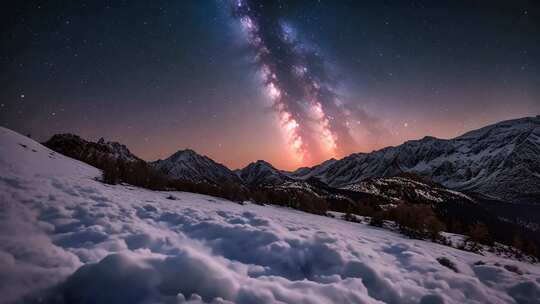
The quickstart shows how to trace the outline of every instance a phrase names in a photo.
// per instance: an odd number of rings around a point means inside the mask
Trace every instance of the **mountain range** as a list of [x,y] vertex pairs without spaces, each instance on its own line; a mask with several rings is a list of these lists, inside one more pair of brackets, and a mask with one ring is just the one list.
[[[260,160],[234,171],[208,157],[188,149],[179,151],[165,159],[148,163],[172,178],[213,184],[234,183],[241,184],[249,188],[285,186],[312,188],[326,187],[351,191],[373,189],[374,185],[366,186],[379,178],[399,176],[405,174],[417,176],[450,190],[478,194],[490,199],[514,203],[540,204],[540,116],[504,121],[475,130],[451,139],[441,139],[430,137],[408,141],[398,146],[385,148],[368,153],[355,153],[338,160],[331,159],[310,168],[306,167],[290,172],[279,170],[266,161]],[[59,152],[75,158],[82,154],[93,155],[107,154],[113,157],[128,161],[141,160],[123,145],[113,142],[106,142],[102,139],[96,143],[86,141],[75,135],[69,134],[60,134],[52,137],[45,145]]]
[[356,153],[339,160],[331,160],[310,168],[303,168],[296,171],[291,175],[299,179],[314,177],[333,187],[342,187],[374,177],[391,176],[405,172],[417,174],[455,190],[475,192],[494,198],[512,202],[540,203],[540,116],[536,116],[500,122],[477,130],[471,131],[453,139],[440,139],[432,137],[425,137],[419,140],[412,140],[395,147],[389,147],[369,153]]

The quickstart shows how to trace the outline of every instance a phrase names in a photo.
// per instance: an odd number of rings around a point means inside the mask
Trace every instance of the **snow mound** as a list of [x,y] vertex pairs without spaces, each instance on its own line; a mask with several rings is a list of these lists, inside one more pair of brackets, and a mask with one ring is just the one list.
[[[0,285],[1,303],[42,301],[52,303],[540,303],[540,267],[493,256],[482,256],[423,241],[406,239],[395,233],[361,224],[299,212],[291,209],[248,204],[243,206],[222,199],[190,193],[149,191],[126,185],[109,186],[98,182],[99,170],[77,161],[57,154],[30,139],[0,127]],[[452,262],[454,270],[438,262],[443,257]],[[176,200],[166,199],[171,193]]]

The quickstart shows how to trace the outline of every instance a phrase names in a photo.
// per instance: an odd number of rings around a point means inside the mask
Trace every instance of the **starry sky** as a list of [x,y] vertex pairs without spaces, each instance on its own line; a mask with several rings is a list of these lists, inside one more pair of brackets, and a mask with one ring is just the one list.
[[540,114],[540,4],[536,1],[307,1],[200,0],[170,1],[54,1],[2,1],[0,44],[0,125],[43,141],[56,133],[74,133],[91,140],[103,137],[126,144],[137,155],[148,160],[164,158],[180,149],[191,148],[233,168],[238,168],[258,159],[264,159],[285,170],[315,164],[332,157],[340,158],[353,152],[366,152],[426,136],[449,138],[496,121]]

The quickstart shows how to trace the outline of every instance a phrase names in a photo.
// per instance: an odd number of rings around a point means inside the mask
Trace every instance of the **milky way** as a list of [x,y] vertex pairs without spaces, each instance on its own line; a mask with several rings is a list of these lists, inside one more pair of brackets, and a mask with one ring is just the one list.
[[253,52],[255,61],[262,76],[265,89],[272,102],[272,107],[278,115],[280,125],[285,135],[291,151],[299,163],[308,163],[323,156],[332,157],[338,155],[340,150],[352,142],[348,126],[348,119],[351,113],[340,99],[334,88],[334,81],[328,72],[327,65],[316,48],[305,45],[297,36],[293,27],[284,21],[274,10],[267,8],[268,4],[256,3],[256,1],[239,0],[234,2],[233,9],[233,15],[239,21],[248,38],[249,44]]
[[264,159],[280,169],[293,170],[301,166],[314,165],[332,157],[341,158],[351,153],[368,152],[427,136],[452,138],[470,130],[503,120],[540,114],[540,68],[538,34],[540,26],[540,7],[537,1],[477,1],[463,0],[427,1],[243,0],[123,1],[93,0],[89,1],[11,1],[1,10],[0,53],[0,125],[44,142],[57,133],[75,133],[89,140],[97,140],[101,137],[126,144],[137,156],[150,161],[166,158],[180,149],[192,149],[234,169],[241,168],[258,159]]

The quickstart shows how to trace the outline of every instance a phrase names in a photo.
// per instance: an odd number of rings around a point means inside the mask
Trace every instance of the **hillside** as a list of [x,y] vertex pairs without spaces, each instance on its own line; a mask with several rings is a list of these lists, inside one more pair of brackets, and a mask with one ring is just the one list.
[[[26,137],[2,128],[0,132],[0,163],[3,174],[0,179],[0,267],[3,271],[0,289],[2,303],[37,301],[55,303],[180,303],[187,299],[192,303],[517,303],[537,303],[540,298],[540,267],[497,257],[487,253],[483,256],[419,240],[412,240],[389,231],[343,220],[309,214],[284,208],[248,204],[244,206],[221,199],[191,193],[150,191],[126,185],[107,185],[98,181],[100,171],[80,162],[58,154]],[[448,268],[438,262],[444,256],[455,266]]]

